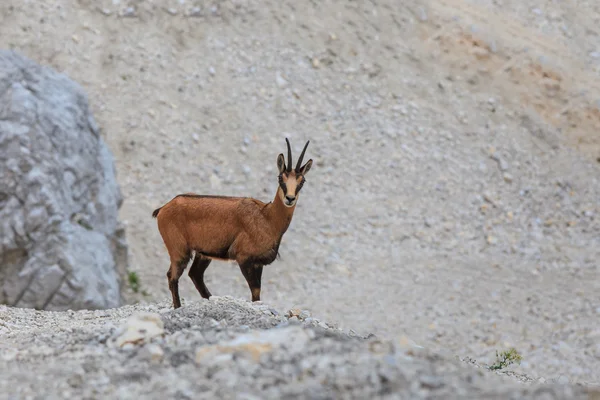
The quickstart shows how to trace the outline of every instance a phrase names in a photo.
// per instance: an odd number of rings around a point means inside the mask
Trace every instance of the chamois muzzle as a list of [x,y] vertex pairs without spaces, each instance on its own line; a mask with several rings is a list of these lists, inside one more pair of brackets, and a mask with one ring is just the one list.
[[294,196],[286,195],[285,198],[285,202],[287,206],[291,206],[295,203],[296,197]]

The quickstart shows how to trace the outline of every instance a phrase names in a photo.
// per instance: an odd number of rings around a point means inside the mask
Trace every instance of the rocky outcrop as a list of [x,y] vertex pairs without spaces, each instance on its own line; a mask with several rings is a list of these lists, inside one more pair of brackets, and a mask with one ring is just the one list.
[[598,394],[597,389],[569,384],[544,383],[506,371],[492,372],[472,362],[466,363],[421,347],[404,338],[396,341],[354,335],[329,324],[291,311],[284,315],[264,304],[214,296],[207,300],[189,303],[174,311],[169,301],[155,304],[125,306],[118,309],[53,313],[0,306],[0,393],[9,398],[34,398],[42,394],[47,399],[83,398],[156,399],[175,398],[179,399],[212,398],[235,399],[369,399],[373,398],[440,399],[586,399]]
[[106,308],[120,305],[120,275],[127,267],[127,249],[123,229],[119,224],[117,212],[123,200],[116,180],[112,155],[102,138],[88,106],[87,98],[80,86],[65,76],[10,51],[0,51],[0,303],[23,307],[53,310]]

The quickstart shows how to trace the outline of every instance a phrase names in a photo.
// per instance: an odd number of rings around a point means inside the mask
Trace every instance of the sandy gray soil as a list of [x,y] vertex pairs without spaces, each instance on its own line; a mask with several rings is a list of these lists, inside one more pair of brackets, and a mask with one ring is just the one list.
[[[129,293],[129,301],[154,302],[169,299],[165,275],[169,261],[150,212],[181,192],[252,196],[268,202],[276,192],[276,155],[285,151],[285,136],[290,138],[296,155],[306,139],[311,139],[307,155],[315,160],[291,224],[280,249],[282,258],[264,270],[263,301],[279,309],[306,308],[318,317],[362,333],[372,332],[389,339],[408,337],[423,346],[490,363],[496,351],[515,346],[525,360],[514,370],[531,376],[591,383],[600,381],[600,145],[598,5],[591,1],[430,1],[308,2],[301,6],[295,1],[51,1],[25,2],[10,0],[0,3],[0,46],[17,50],[39,62],[57,68],[84,85],[104,136],[116,157],[118,176],[125,198],[122,213],[131,250],[131,270],[137,272],[148,295]],[[215,262],[209,267],[207,283],[213,294],[249,298],[247,286],[236,264]],[[181,288],[184,303],[200,299],[192,284],[185,278]]]

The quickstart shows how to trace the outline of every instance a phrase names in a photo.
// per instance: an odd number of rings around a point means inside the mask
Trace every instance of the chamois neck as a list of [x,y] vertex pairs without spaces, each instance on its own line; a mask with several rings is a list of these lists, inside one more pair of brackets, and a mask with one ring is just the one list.
[[273,202],[268,205],[268,209],[266,215],[276,228],[281,234],[285,233],[291,222],[295,208],[295,204],[293,207],[289,207],[285,206],[281,197],[280,190],[282,189],[278,188],[275,195]]

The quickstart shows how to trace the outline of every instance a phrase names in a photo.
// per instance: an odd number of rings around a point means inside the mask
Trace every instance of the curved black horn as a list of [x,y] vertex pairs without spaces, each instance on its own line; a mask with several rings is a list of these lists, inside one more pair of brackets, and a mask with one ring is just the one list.
[[307,147],[310,142],[310,140],[309,140],[304,147],[299,158],[296,166],[295,169],[296,172],[299,172],[300,170],[304,155]]
[[290,172],[292,167],[292,156],[290,144],[288,139],[286,138],[287,147],[288,151],[288,159],[287,172]]

